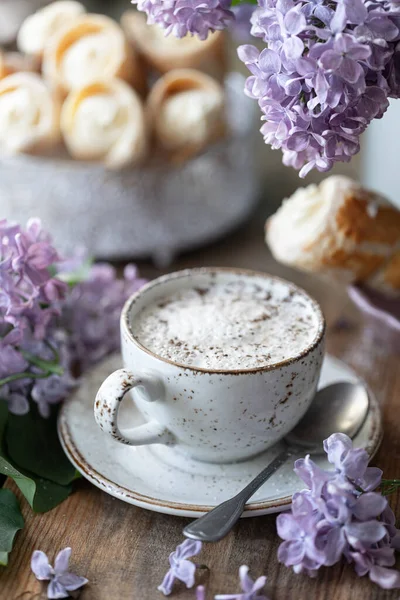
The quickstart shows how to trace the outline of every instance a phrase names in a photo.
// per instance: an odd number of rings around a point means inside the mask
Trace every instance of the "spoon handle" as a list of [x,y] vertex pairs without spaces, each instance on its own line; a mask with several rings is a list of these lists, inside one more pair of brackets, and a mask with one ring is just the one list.
[[191,523],[184,528],[183,533],[187,538],[208,542],[218,541],[227,535],[239,519],[249,498],[259,489],[264,482],[268,479],[284,464],[291,453],[291,449],[289,447],[284,450],[262,471],[242,490],[234,497],[222,503],[206,514]]

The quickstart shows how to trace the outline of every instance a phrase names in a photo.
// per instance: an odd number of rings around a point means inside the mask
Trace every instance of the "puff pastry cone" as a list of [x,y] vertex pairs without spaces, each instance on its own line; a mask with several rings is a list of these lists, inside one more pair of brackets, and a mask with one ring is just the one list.
[[77,159],[102,161],[108,168],[117,169],[139,163],[145,156],[148,146],[148,139],[143,105],[139,96],[128,84],[121,80],[112,79],[98,81],[71,92],[64,103],[61,116],[61,129],[65,143],[72,157]]
[[202,41],[195,36],[188,35],[183,38],[177,38],[173,35],[166,36],[162,28],[157,25],[148,25],[144,14],[130,9],[122,15],[121,24],[128,39],[141,55],[150,67],[161,73],[165,73],[176,68],[194,68],[204,72],[219,80],[223,79],[227,69],[225,53],[225,32],[219,31],[209,35],[206,40]]
[[75,21],[73,20],[87,11],[81,3],[74,0],[58,0],[29,16],[23,23],[19,31],[17,39],[17,45],[19,50],[26,54],[35,56],[41,59],[46,45],[50,38],[66,25]]
[[217,81],[205,74],[192,69],[175,69],[166,74],[155,83],[148,97],[146,106],[147,118],[153,129],[153,136],[156,146],[173,162],[180,163],[201,151],[209,144],[215,141],[224,135],[226,130],[225,121],[224,90]]
[[60,112],[60,103],[58,98],[52,90],[48,88],[39,75],[32,73],[21,73],[11,74],[0,81],[0,151],[5,154],[28,153],[42,152],[54,147],[60,140],[59,120]]
[[312,185],[297,190],[266,223],[266,240],[274,256],[278,261],[306,271],[324,274],[348,284],[353,283],[363,284],[367,288],[374,289],[388,296],[400,296],[400,211],[387,200],[375,193],[364,188],[347,177],[331,176],[318,185]]
[[106,80],[112,78],[117,77],[130,83],[139,91],[143,91],[145,80],[138,58],[126,38],[120,26],[114,21],[106,16],[90,14],[86,14],[76,18],[73,22],[63,28],[50,39],[45,48],[42,68],[45,79],[57,89],[66,95],[72,90],[79,89],[100,79]]

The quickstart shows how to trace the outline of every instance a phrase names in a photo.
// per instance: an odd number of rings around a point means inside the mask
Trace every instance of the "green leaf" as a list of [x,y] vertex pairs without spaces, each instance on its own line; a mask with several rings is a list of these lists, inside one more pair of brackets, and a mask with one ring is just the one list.
[[38,513],[44,513],[49,511],[63,502],[71,493],[72,489],[72,485],[64,486],[51,482],[42,478],[31,477],[24,475],[18,478],[13,478],[16,484],[19,488],[34,511]]
[[12,549],[14,540],[16,533],[24,527],[24,522],[17,499],[11,490],[5,489],[0,489],[0,565],[7,565],[8,561],[8,554]]
[[[6,403],[0,400],[0,473],[12,478],[21,491],[32,508],[36,512],[47,512],[59,504],[69,496],[72,490],[72,485],[61,485],[55,482],[52,482],[43,477],[38,476],[19,466],[10,458],[6,451],[4,438],[6,433],[7,420],[12,416],[9,415]],[[19,439],[21,446],[25,444],[23,437]]]
[[49,419],[41,417],[36,406],[32,402],[29,413],[22,415],[9,414],[5,436],[6,447],[9,458],[18,466],[40,477],[61,485],[68,485],[74,480],[76,472],[74,467],[67,458],[61,446],[57,433],[57,410],[53,410]]
[[237,6],[245,4],[257,5],[257,0],[245,0],[247,1],[239,0],[233,0],[231,4],[233,6]]
[[399,490],[400,486],[400,480],[398,479],[383,479],[382,478],[380,487],[382,495],[386,496],[396,492]]
[[1,552],[0,550],[0,566],[7,566],[8,562],[8,553],[6,552]]

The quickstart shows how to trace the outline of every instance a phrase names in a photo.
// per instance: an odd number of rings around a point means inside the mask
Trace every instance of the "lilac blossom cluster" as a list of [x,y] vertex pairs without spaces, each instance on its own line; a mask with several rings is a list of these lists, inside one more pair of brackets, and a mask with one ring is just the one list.
[[230,8],[231,4],[231,0],[132,0],[132,3],[136,4],[139,11],[144,11],[147,15],[147,22],[150,24],[159,24],[165,31],[166,35],[171,33],[177,37],[182,38],[188,34],[197,35],[200,40],[205,40],[209,33],[224,29],[234,20],[234,15]]
[[140,278],[136,266],[131,264],[125,267],[123,279],[117,279],[115,270],[109,263],[97,263],[90,268],[85,279],[72,287],[67,295],[63,304],[60,322],[67,335],[70,352],[73,357],[79,364],[81,369],[85,369],[119,348],[120,342],[119,322],[121,310],[126,299],[144,284],[145,280]]
[[359,577],[368,574],[371,580],[386,589],[400,588],[400,573],[390,568],[395,564],[395,549],[400,548],[400,535],[394,524],[395,518],[385,497],[374,491],[381,484],[382,472],[379,468],[368,467],[369,454],[363,449],[353,449],[351,439],[337,432],[324,441],[324,449],[330,462],[336,467],[334,471],[321,470],[308,456],[295,462],[295,471],[306,484],[308,488],[293,496],[291,512],[279,515],[277,519],[277,530],[283,541],[278,550],[278,559],[287,566],[291,566],[296,573],[304,572],[313,577],[320,567],[334,565],[343,557],[353,564]]
[[252,35],[263,40],[268,46],[260,51],[253,45],[239,46],[239,56],[251,73],[246,82],[245,93],[258,101],[265,123],[261,129],[265,142],[283,151],[283,163],[300,170],[300,176],[305,177],[310,170],[328,171],[338,161],[348,162],[360,149],[359,138],[373,119],[382,117],[388,106],[388,97],[397,98],[400,94],[400,3],[396,0],[260,0],[252,18]]
[[39,220],[31,219],[25,229],[4,220],[0,221],[0,398],[7,401],[10,411],[20,415],[28,412],[30,400],[36,403],[42,416],[47,417],[50,413],[50,406],[59,403],[76,384],[71,371],[77,362],[84,368],[97,361],[118,348],[118,323],[120,311],[127,297],[142,285],[134,266],[127,266],[124,280],[118,280],[114,269],[108,265],[96,265],[87,268],[83,278],[73,282],[65,274],[66,266],[53,245],[50,237],[42,228]]

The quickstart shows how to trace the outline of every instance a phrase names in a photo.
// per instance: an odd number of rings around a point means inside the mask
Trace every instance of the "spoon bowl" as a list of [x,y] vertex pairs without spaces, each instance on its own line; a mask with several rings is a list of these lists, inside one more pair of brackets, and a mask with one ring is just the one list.
[[286,436],[285,440],[290,446],[303,448],[311,452],[323,452],[322,442],[334,433],[340,432],[351,438],[355,437],[363,425],[368,414],[369,406],[369,399],[367,389],[362,383],[341,382],[332,384],[318,391],[310,407],[304,416],[292,431]]

